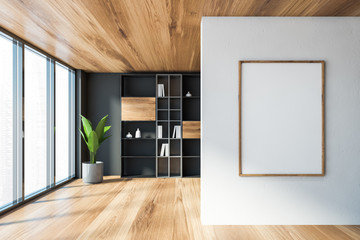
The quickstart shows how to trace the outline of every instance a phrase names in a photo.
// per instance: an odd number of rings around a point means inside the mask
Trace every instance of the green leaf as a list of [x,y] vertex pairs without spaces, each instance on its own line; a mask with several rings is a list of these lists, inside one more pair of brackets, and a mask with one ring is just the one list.
[[81,130],[80,128],[79,131],[81,134],[86,144],[88,143],[82,131]]
[[104,129],[104,136],[105,134],[111,127],[112,126],[110,126],[105,126]]
[[111,136],[105,137],[104,136],[108,130],[110,130],[111,126],[105,126],[104,131],[104,135],[103,134],[102,138],[100,138],[99,142],[100,144],[108,138]]
[[88,140],[89,138],[89,134],[93,131],[92,129],[92,125],[90,121],[84,117],[85,116],[80,115],[82,119],[83,128],[86,136]]
[[99,146],[99,140],[97,135],[95,131],[93,131],[89,134],[88,141],[88,148],[90,152],[94,153],[98,150]]
[[100,145],[103,141],[104,141],[110,137],[112,137],[110,136],[112,135],[108,136],[99,140]]
[[101,119],[98,124],[95,131],[99,139],[102,139],[104,135],[104,129],[108,116],[107,114],[106,116]]

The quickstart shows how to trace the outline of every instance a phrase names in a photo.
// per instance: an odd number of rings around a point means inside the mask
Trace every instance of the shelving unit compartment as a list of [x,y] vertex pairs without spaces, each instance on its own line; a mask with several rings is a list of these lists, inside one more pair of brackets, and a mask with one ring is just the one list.
[[156,143],[155,139],[153,140],[133,141],[123,141],[122,146],[122,155],[123,157],[140,156],[144,156],[155,157],[156,153]]
[[180,177],[181,175],[181,159],[179,158],[170,158],[170,177]]
[[170,156],[180,156],[181,154],[181,140],[179,139],[171,139],[170,142]]
[[162,158],[158,158],[158,177],[167,177],[169,176],[168,171],[168,158],[160,157]]
[[156,161],[155,157],[153,158],[123,158],[122,161],[122,177],[155,177]]
[[143,139],[146,136],[153,136],[150,138],[154,138],[157,136],[155,135],[156,129],[156,125],[155,121],[122,121],[122,138],[126,138],[127,133],[129,132],[132,134],[133,138],[135,137],[135,133],[138,127],[141,132],[142,136]]
[[180,99],[170,99],[170,109],[181,109],[181,103]]
[[163,109],[163,110],[167,110],[169,108],[168,105],[168,99],[166,98],[157,98],[157,106],[158,110]]
[[170,75],[170,96],[181,96],[181,76],[179,75]]
[[183,139],[183,146],[182,148],[183,154],[182,154],[184,157],[189,156],[200,156],[200,139]]
[[183,158],[183,177],[199,177],[200,175],[200,158],[198,157],[194,158]]
[[[180,120],[179,122],[170,122],[170,138],[175,139],[180,139],[182,134],[181,124]],[[176,138],[176,134],[175,137],[173,137],[174,135],[174,127],[176,126],[180,126],[180,138]]]
[[[162,138],[168,138],[169,138],[168,127],[168,122],[158,122],[157,124],[158,126],[162,126]],[[161,138],[159,138],[157,135],[158,139],[161,139]]]
[[156,89],[157,93],[157,96],[159,96],[158,89],[158,84],[163,84],[164,86],[165,97],[169,96],[169,80],[168,75],[157,75],[157,87],[156,85],[157,91]]
[[183,91],[183,95],[184,97],[189,90],[192,95],[193,96],[200,96],[200,76],[198,75],[188,75],[184,74],[182,77],[182,85]]
[[[157,156],[159,157],[163,157],[165,156],[160,156],[161,152],[162,144],[163,144],[169,143],[169,140],[167,139],[158,139],[157,142],[158,140],[157,151],[158,149],[157,154]],[[170,148],[170,143],[169,146]]]
[[156,79],[154,75],[140,75],[136,76],[132,75],[123,75],[122,77],[121,96],[124,97],[155,97],[156,93],[155,83]]
[[200,98],[185,98],[184,96],[183,101],[183,112],[182,110],[183,116],[183,120],[186,121],[200,121]]
[[180,111],[170,111],[170,120],[180,120],[181,118],[181,116]]
[[168,120],[169,115],[168,112],[169,111],[159,111],[157,112],[158,116],[158,120]]

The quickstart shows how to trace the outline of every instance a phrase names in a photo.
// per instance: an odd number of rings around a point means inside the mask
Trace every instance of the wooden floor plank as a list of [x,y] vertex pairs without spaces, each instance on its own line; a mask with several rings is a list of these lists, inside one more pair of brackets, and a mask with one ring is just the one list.
[[132,226],[129,233],[131,235],[131,239],[171,239],[173,230],[173,225],[171,220],[174,218],[173,211],[173,204],[174,200],[175,188],[174,180],[168,181],[168,179],[158,179],[156,184],[152,185],[150,192],[148,196],[142,204],[140,208]]
[[173,232],[172,239],[191,239],[192,237],[189,233],[189,232],[188,217],[185,210],[183,193],[184,193],[183,185],[181,179],[176,179],[175,183],[176,185],[175,189],[174,202],[174,206],[173,211],[174,217],[172,221],[173,223]]
[[137,239],[196,239],[250,239],[254,240],[289,239],[299,240],[308,239],[326,239],[335,240],[360,239],[360,226],[223,226],[206,226],[201,224],[200,217],[200,179],[193,178],[147,179],[122,179],[117,176],[105,177],[104,183],[91,185],[83,184],[81,180],[76,180],[59,189],[44,196],[0,218],[0,239]]
[[[83,213],[78,216],[68,220],[70,222],[66,226],[60,230],[56,231],[58,235],[54,235],[55,239],[58,238],[66,239],[81,235],[88,226],[92,224],[98,217],[106,212],[106,206],[109,206],[124,190],[125,186],[130,186],[121,181],[119,177],[116,178],[108,179],[108,181],[105,181],[105,186],[102,184],[97,184],[90,187],[94,191],[101,188],[101,197],[96,198],[88,199],[90,201],[80,201],[76,208]],[[108,184],[114,182],[115,179],[118,184]],[[88,187],[90,185],[85,185]]]
[[189,228],[189,234],[191,237],[191,239],[214,239],[215,235],[212,227],[201,226],[200,215],[200,183],[199,179],[181,179],[182,184],[181,185],[183,195],[184,211],[186,212],[186,216],[187,224]]
[[346,233],[350,238],[355,239],[360,239],[360,226],[350,226],[352,227],[344,226],[333,226],[335,227],[340,231]]
[[138,181],[130,180],[121,182],[122,186],[122,190],[120,192],[110,203],[103,207],[103,211],[84,229],[82,234],[77,239],[125,239],[133,222],[141,204],[148,195],[148,185],[154,180],[147,180],[142,179]]
[[0,228],[3,225],[6,230],[1,234],[4,239],[30,239],[35,237],[38,239],[46,239],[47,236],[42,234],[42,232],[49,232],[53,233],[50,228],[54,225],[58,227],[57,223],[61,221],[62,218],[70,217],[71,218],[84,214],[85,210],[81,209],[82,203],[84,201],[88,201],[94,198],[100,200],[104,193],[104,191],[100,188],[94,189],[94,186],[88,185],[90,186],[79,185],[75,182],[72,183],[53,192],[39,199],[24,206],[0,220]]

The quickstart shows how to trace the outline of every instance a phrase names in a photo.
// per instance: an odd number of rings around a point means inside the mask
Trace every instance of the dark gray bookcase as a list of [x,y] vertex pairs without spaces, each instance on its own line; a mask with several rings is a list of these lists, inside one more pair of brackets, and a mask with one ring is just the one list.
[[[121,128],[121,177],[200,177],[200,135],[199,131],[200,121],[200,74],[129,74],[121,76],[120,82],[121,102],[122,113]],[[141,104],[149,107],[154,99],[154,108],[155,114],[154,118],[146,113],[147,109],[139,109]],[[162,144],[169,144],[169,156],[160,156]],[[181,130],[181,138],[173,138],[174,126],[180,126]],[[165,96],[159,98],[158,89],[158,84],[164,84]],[[142,120],[136,119],[132,119],[132,115],[141,114],[147,115]],[[138,127],[142,134],[141,138],[135,138],[135,132]],[[191,121],[184,125],[191,125],[187,129],[185,137],[183,126],[184,121]],[[162,126],[162,137],[159,136],[158,130],[158,126]],[[130,139],[126,138],[128,131],[134,136]],[[185,96],[188,91],[192,93],[191,97]],[[131,106],[125,104],[130,98]]]

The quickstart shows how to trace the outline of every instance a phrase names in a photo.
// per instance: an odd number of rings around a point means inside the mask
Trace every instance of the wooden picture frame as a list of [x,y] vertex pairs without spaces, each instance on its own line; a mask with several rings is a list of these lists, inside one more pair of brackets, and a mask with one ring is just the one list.
[[[239,61],[239,176],[252,176],[256,177],[267,176],[324,176],[325,174],[325,107],[325,61]],[[284,162],[288,159],[296,159],[302,157],[297,155],[303,153],[300,151],[294,151],[290,158],[283,158],[286,160],[281,160],[284,165],[288,166],[289,172],[285,169],[277,171],[277,169],[271,173],[273,165],[269,162],[263,160],[259,160],[259,162],[254,161],[257,155],[253,154],[255,148],[253,146],[249,147],[248,145],[255,142],[250,139],[259,139],[262,140],[262,133],[259,129],[259,132],[255,129],[253,125],[251,127],[250,121],[245,118],[246,114],[251,115],[251,106],[242,106],[242,104],[249,104],[249,99],[255,99],[251,95],[252,93],[255,97],[259,93],[249,86],[261,87],[256,85],[257,81],[264,83],[267,85],[268,89],[262,91],[265,92],[269,92],[273,89],[277,90],[287,88],[282,86],[278,86],[281,81],[277,82],[279,77],[279,79],[291,79],[293,78],[297,81],[295,85],[298,84],[301,86],[297,89],[305,89],[306,92],[309,87],[311,93],[313,93],[311,99],[314,99],[314,109],[308,112],[314,113],[314,117],[305,117],[311,120],[305,122],[310,122],[308,125],[317,129],[311,132],[307,129],[301,133],[305,132],[303,135],[307,134],[308,131],[310,136],[314,132],[316,132],[316,138],[322,138],[314,141],[318,147],[322,149],[314,150],[314,157],[303,159],[305,163],[299,162],[295,162],[294,166],[296,167],[297,165],[301,166],[299,172],[297,172],[291,168],[291,164]],[[257,77],[259,72],[265,69],[264,74],[272,71],[271,68],[278,69],[276,70],[282,69],[282,65],[285,70],[284,76],[276,77],[270,75],[272,74],[267,75],[264,77]],[[308,74],[315,73],[314,78],[310,77],[309,81],[304,80],[299,76],[294,76],[290,78],[286,78],[286,71],[289,71],[289,69],[295,69],[297,74],[304,74],[305,77]],[[304,108],[307,112],[307,107],[312,108],[312,105],[310,104],[310,100],[305,100],[304,106],[301,106],[299,111],[301,114]],[[264,109],[260,99],[259,103],[255,103],[254,109],[259,109],[254,116],[260,112]],[[292,113],[288,113],[284,110],[283,114],[280,109],[280,115],[283,116],[287,114],[290,116],[289,119],[293,119],[294,117]],[[308,166],[310,170],[309,172],[306,171],[307,167],[300,165],[306,163],[315,165],[313,166]],[[305,124],[298,124],[293,124],[297,129],[302,127],[306,128]],[[262,169],[261,163],[266,163],[262,165],[270,166],[269,169],[271,170]],[[278,160],[273,160],[276,153],[268,154],[273,162]],[[286,85],[290,88],[296,89],[291,82]],[[263,120],[257,121],[266,125],[266,116]],[[285,100],[287,95],[291,96],[291,94],[279,94],[281,98],[283,95]],[[316,78],[321,82],[315,84],[313,80]],[[243,124],[248,124],[245,126],[250,126],[244,132],[244,128]],[[319,155],[319,162],[312,163]],[[248,139],[249,144],[244,146],[244,141],[248,141],[246,140]],[[266,82],[268,80],[272,80],[275,79],[274,83]],[[316,119],[316,123],[312,123],[311,119]],[[250,94],[241,91],[249,90]],[[282,75],[277,70],[275,74]],[[299,146],[294,146],[294,149],[299,149]],[[309,82],[308,86],[302,86],[308,82]],[[300,98],[294,98],[298,102],[303,102],[297,100]],[[271,152],[273,148],[265,148],[270,150]],[[319,96],[319,100],[317,100],[317,93]],[[258,173],[256,170],[257,168],[260,169]],[[254,81],[250,80],[250,78],[254,78]],[[250,154],[246,155],[246,150]],[[317,120],[322,121],[318,124]],[[273,143],[269,143],[269,145],[274,145]],[[252,161],[257,163],[252,164],[251,160]],[[260,147],[259,152],[263,149]],[[301,130],[293,130],[299,132]],[[317,141],[321,141],[321,143],[317,143]],[[312,149],[311,145],[308,149]],[[279,95],[275,95],[274,94],[275,98]],[[316,113],[318,109],[320,112]],[[247,134],[246,137],[242,135]],[[258,65],[257,69],[254,68]],[[320,79],[317,78],[321,75]],[[322,89],[316,89],[320,87]],[[257,102],[256,100],[251,102]],[[281,101],[286,103],[287,105],[286,101]],[[301,116],[299,120],[301,122]],[[250,89],[245,89],[248,87]],[[258,138],[256,137],[258,133]],[[267,143],[265,141],[265,146]],[[269,136],[265,136],[265,138]],[[290,68],[287,70],[285,69]]]

